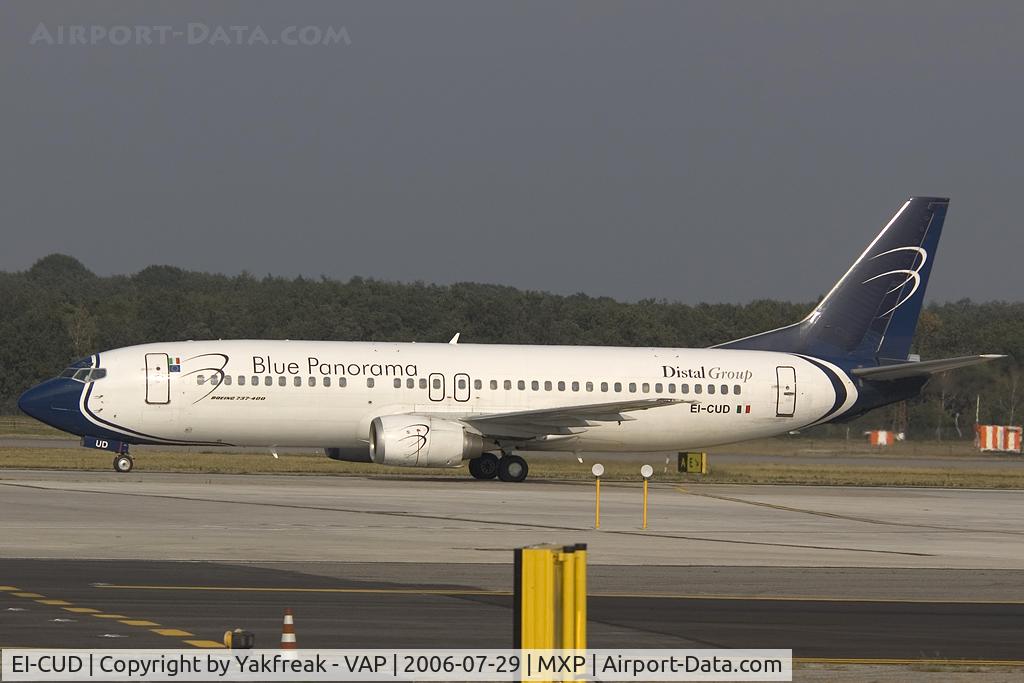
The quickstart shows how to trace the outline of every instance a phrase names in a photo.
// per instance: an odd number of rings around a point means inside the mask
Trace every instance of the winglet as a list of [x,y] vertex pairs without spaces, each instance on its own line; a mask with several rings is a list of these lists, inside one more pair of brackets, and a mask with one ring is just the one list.
[[457,332],[448,343],[452,345],[454,345],[458,344],[459,338],[461,333]]

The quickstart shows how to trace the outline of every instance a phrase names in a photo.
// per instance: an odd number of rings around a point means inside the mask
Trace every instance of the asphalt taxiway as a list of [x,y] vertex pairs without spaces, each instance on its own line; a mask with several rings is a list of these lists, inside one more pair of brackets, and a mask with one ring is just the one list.
[[648,530],[640,529],[640,490],[626,485],[603,486],[601,530],[593,529],[593,487],[584,483],[537,482],[515,485],[462,479],[0,471],[0,646],[215,646],[226,629],[240,627],[256,632],[259,646],[276,646],[283,607],[293,608],[302,647],[505,647],[511,645],[511,549],[537,543],[588,543],[590,562],[590,645],[598,647],[792,647],[801,658],[1017,661],[1024,632],[1024,494],[1014,491],[718,485],[653,485]]

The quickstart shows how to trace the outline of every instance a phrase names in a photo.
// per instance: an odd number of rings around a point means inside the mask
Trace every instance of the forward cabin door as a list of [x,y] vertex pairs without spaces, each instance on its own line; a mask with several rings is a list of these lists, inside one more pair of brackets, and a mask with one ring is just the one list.
[[777,374],[777,411],[776,415],[779,417],[793,417],[795,413],[796,401],[796,377],[795,368],[790,366],[778,366],[776,370]]
[[148,405],[165,405],[170,402],[169,365],[169,359],[167,355],[162,353],[147,353],[145,357],[146,365],[146,389],[145,400]]

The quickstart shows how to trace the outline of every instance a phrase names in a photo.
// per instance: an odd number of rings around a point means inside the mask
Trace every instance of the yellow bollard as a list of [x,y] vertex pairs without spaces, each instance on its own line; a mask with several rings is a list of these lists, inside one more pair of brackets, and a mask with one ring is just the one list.
[[592,466],[592,473],[595,478],[595,529],[600,529],[600,478],[604,472],[603,464],[597,463]]
[[559,643],[563,649],[575,642],[576,614],[575,602],[576,596],[574,585],[576,579],[575,560],[575,550],[574,546],[568,546],[559,554],[558,559],[560,566],[560,630]]
[[514,631],[513,648],[526,650],[586,649],[586,544],[567,546],[539,546],[517,549],[515,555],[515,584],[513,614]]
[[642,525],[642,529],[647,529],[647,519],[648,497],[648,480],[644,478],[643,485],[643,506]]
[[642,529],[647,529],[648,495],[648,479],[653,475],[653,468],[649,465],[643,465],[641,469],[641,474],[643,478],[643,500],[642,523]]
[[575,594],[574,606],[575,612],[575,638],[573,644],[574,649],[586,649],[587,623],[587,552],[585,544],[576,544],[575,549],[576,556],[575,563],[575,572],[576,576],[574,584]]

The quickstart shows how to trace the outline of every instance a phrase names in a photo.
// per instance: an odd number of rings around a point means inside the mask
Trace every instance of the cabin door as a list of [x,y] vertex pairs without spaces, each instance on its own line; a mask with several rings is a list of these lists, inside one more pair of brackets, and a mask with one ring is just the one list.
[[145,355],[146,369],[146,387],[145,400],[148,405],[165,405],[170,402],[169,365],[169,357],[162,353],[149,353]]
[[796,379],[795,368],[790,366],[778,366],[776,370],[777,372],[777,411],[776,415],[779,417],[793,417],[795,413],[796,399]]

